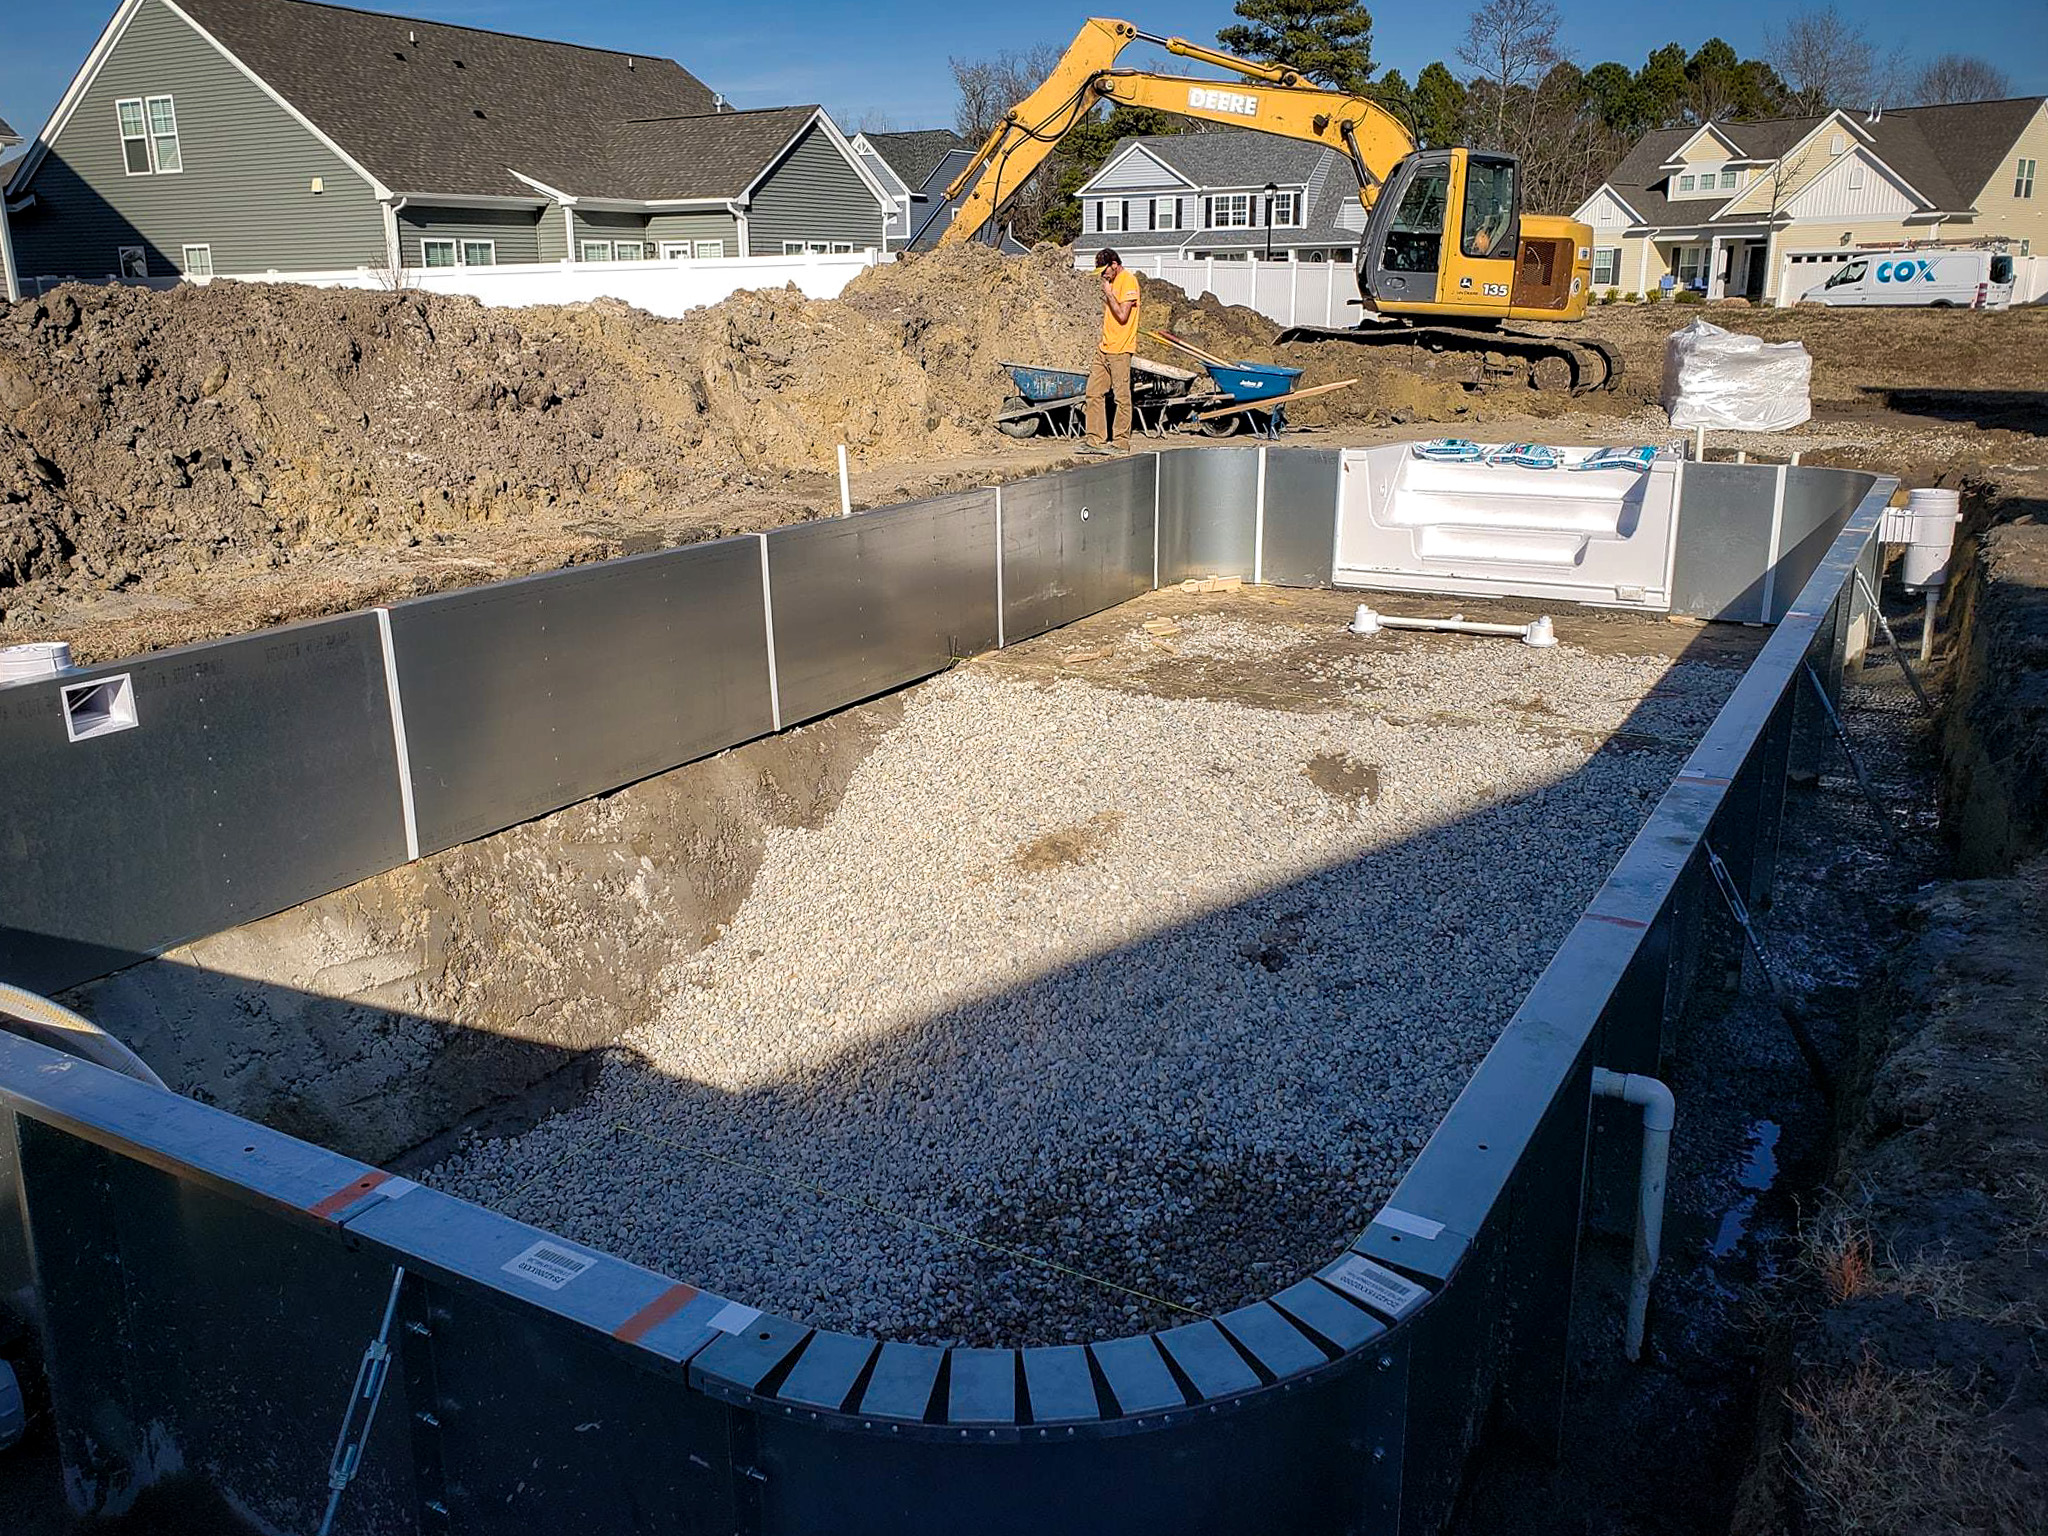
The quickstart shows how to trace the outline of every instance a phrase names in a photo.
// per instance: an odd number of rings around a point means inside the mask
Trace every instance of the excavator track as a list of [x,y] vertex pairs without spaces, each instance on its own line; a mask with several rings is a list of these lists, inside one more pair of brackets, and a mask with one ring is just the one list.
[[1561,359],[1569,370],[1571,395],[1579,395],[1612,388],[1624,373],[1622,361],[1612,348],[1601,342],[1501,329],[1487,329],[1390,321],[1368,321],[1351,328],[1303,326],[1284,329],[1277,340],[1282,344],[1295,341],[1341,341],[1362,346],[1419,346],[1429,350],[1499,354],[1527,361],[1532,367],[1543,360]]

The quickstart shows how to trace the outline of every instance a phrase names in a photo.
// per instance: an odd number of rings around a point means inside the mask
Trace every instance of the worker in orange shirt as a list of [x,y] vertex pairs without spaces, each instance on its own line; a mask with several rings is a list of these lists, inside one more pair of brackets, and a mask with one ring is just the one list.
[[[1137,276],[1124,268],[1116,251],[1106,248],[1096,253],[1095,266],[1101,280],[1104,309],[1100,349],[1088,377],[1085,407],[1086,440],[1080,453],[1095,455],[1129,452],[1133,415],[1131,368],[1139,330],[1140,287]],[[1105,407],[1113,390],[1117,411],[1114,447],[1110,446]]]

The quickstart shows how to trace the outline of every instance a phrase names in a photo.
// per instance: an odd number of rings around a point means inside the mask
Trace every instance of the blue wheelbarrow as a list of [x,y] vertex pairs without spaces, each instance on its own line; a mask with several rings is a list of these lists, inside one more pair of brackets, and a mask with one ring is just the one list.
[[[1015,387],[995,419],[998,429],[1013,438],[1029,438],[1043,431],[1054,436],[1076,437],[1082,433],[1087,373],[1019,363],[1003,363]],[[1169,415],[1176,403],[1186,400],[1198,376],[1191,372],[1133,357],[1132,386],[1135,426],[1148,435],[1161,435],[1170,425]]]
[[1304,370],[1282,365],[1228,360],[1207,352],[1165,332],[1153,331],[1151,337],[1188,354],[1204,365],[1214,385],[1212,394],[1189,397],[1192,420],[1198,430],[1212,437],[1228,437],[1248,428],[1268,438],[1277,438],[1285,425],[1285,403],[1355,384],[1355,378],[1301,390],[1295,387]]

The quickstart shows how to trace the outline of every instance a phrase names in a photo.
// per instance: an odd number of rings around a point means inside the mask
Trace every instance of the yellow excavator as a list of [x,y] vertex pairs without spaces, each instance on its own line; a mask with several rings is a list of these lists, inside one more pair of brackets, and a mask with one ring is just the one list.
[[[966,242],[985,229],[1065,136],[1104,102],[1148,108],[1324,145],[1342,152],[1356,173],[1366,218],[1356,270],[1365,317],[1357,328],[1297,327],[1280,339],[1328,339],[1496,354],[1525,363],[1538,383],[1546,361],[1562,361],[1574,393],[1608,387],[1621,373],[1619,358],[1600,342],[1512,330],[1513,321],[1576,322],[1585,316],[1592,276],[1591,229],[1569,218],[1523,213],[1519,166],[1513,156],[1463,149],[1420,149],[1396,116],[1368,98],[1314,88],[1292,69],[1238,58],[1182,39],[1153,36],[1120,19],[1090,19],[1043,84],[1005,116],[945,194],[957,211],[938,244]],[[1244,84],[1112,67],[1125,48],[1140,42],[1238,75]]]

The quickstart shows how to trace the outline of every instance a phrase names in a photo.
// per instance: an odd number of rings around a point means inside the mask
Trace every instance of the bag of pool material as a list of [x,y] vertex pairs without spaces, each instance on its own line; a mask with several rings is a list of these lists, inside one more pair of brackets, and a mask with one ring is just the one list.
[[1783,431],[1809,420],[1812,359],[1799,341],[1769,344],[1754,336],[1732,333],[1700,319],[1668,337],[1661,397],[1673,427],[1765,432]]

